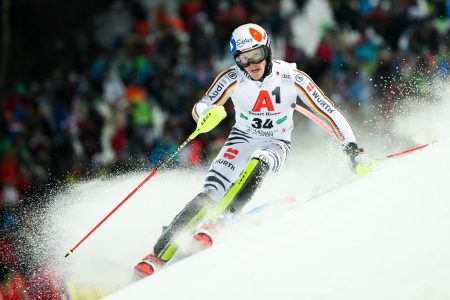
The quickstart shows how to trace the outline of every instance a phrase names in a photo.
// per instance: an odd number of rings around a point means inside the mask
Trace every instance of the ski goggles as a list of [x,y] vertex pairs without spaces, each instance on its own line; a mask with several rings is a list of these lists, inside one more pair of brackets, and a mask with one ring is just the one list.
[[268,52],[266,48],[267,47],[259,47],[239,54],[234,57],[237,64],[241,67],[247,67],[251,64],[258,64],[265,60],[267,57]]

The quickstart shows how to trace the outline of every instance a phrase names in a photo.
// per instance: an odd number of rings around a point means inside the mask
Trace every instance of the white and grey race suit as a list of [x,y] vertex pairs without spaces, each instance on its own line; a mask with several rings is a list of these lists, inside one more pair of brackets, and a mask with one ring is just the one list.
[[226,141],[218,155],[212,163],[205,180],[204,191],[214,199],[219,201],[238,178],[240,174],[252,157],[257,157],[269,163],[271,172],[277,172],[284,163],[289,152],[291,141],[291,134],[294,127],[292,104],[297,102],[297,97],[310,108],[330,123],[337,137],[346,145],[350,142],[355,142],[355,136],[351,127],[344,116],[313,81],[307,74],[297,69],[295,63],[289,63],[279,60],[272,60],[272,72],[261,81],[253,81],[247,73],[236,66],[230,68],[220,73],[201,100],[195,104],[192,111],[193,117],[197,121],[200,115],[213,105],[223,105],[226,101],[231,100],[235,110],[235,123]]

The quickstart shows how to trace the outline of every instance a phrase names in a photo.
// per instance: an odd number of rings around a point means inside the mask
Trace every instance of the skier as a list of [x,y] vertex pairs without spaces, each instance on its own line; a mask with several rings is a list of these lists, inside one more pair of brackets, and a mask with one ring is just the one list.
[[307,74],[297,69],[295,63],[290,63],[280,60],[272,60],[269,36],[263,28],[255,24],[246,24],[236,28],[232,34],[230,42],[231,53],[236,64],[218,75],[202,99],[195,104],[192,111],[193,117],[197,121],[207,112],[222,118],[226,114],[223,105],[230,98],[235,108],[235,123],[223,147],[209,168],[202,191],[192,200],[185,207],[163,231],[155,245],[152,254],[147,255],[135,267],[136,273],[142,276],[150,275],[172,258],[177,249],[174,239],[176,235],[182,232],[189,232],[206,247],[212,244],[211,224],[217,223],[223,215],[238,213],[251,198],[268,172],[277,172],[282,167],[291,148],[291,133],[293,129],[293,106],[298,98],[330,123],[337,137],[341,140],[345,153],[349,155],[352,164],[360,173],[369,173],[375,165],[364,154],[362,148],[358,147],[352,128],[341,112],[325,95]]

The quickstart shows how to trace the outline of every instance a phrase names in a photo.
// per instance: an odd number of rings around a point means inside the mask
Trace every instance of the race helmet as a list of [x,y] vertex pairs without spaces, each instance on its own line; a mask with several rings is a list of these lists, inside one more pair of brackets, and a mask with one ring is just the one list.
[[238,27],[233,31],[230,41],[230,46],[231,52],[238,66],[242,68],[248,66],[252,63],[256,64],[266,60],[270,61],[271,57],[270,39],[266,31],[260,26],[256,24],[248,23],[250,24],[245,24]]

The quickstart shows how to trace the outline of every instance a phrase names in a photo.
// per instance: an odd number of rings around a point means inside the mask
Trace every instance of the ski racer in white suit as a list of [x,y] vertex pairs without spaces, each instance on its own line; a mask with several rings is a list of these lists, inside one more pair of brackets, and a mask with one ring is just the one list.
[[[227,101],[232,101],[235,111],[235,123],[227,140],[211,166],[206,177],[202,193],[198,195],[178,214],[169,226],[165,228],[154,248],[154,253],[144,258],[142,262],[135,267],[138,274],[145,276],[153,273],[156,267],[172,257],[176,248],[173,244],[174,235],[185,229],[188,222],[191,229],[196,226],[206,213],[202,212],[205,206],[213,206],[221,201],[233,185],[237,182],[251,160],[256,161],[254,168],[242,188],[223,212],[236,213],[246,204],[260,184],[267,172],[277,172],[283,165],[290,150],[291,134],[294,126],[293,119],[294,109],[292,105],[296,103],[298,98],[330,123],[336,135],[342,142],[344,151],[349,155],[354,166],[361,161],[363,151],[357,146],[355,136],[351,127],[345,117],[320,89],[307,74],[297,69],[295,63],[288,63],[283,60],[271,60],[270,38],[263,28],[255,24],[245,24],[235,29],[231,37],[230,46],[236,65],[219,74],[202,99],[195,104],[192,111],[193,116],[196,121],[206,112],[217,109]],[[209,231],[197,231],[194,237],[209,244],[213,243]]]

